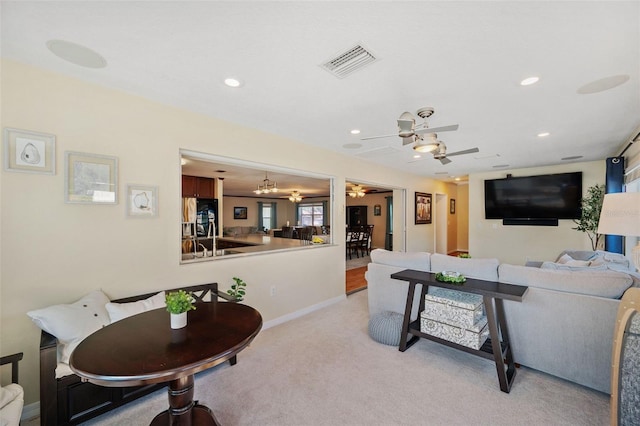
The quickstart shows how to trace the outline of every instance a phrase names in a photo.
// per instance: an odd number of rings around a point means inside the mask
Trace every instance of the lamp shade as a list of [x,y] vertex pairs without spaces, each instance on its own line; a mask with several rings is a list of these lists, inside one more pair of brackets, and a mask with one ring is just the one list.
[[630,236],[640,236],[640,192],[626,192],[622,193],[615,193],[605,194],[597,232],[600,234]]

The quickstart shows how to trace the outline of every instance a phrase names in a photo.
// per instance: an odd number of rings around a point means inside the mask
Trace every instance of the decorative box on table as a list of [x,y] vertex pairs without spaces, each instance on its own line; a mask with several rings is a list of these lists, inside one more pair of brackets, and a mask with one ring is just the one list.
[[489,335],[486,316],[484,314],[483,297],[478,295],[439,288],[432,288],[430,294],[425,295],[425,310],[421,312],[420,327],[421,332],[474,349],[479,349],[487,339]]
[[428,294],[425,295],[425,313],[426,317],[448,324],[464,326],[472,326],[478,322],[484,315],[484,310],[483,297],[479,295],[436,287],[431,287]]

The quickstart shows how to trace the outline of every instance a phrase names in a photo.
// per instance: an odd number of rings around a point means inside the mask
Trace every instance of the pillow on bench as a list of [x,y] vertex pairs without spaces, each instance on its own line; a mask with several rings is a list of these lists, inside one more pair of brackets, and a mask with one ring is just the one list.
[[151,310],[166,307],[165,291],[161,291],[155,295],[143,300],[126,303],[111,303],[113,302],[106,303],[105,307],[109,315],[111,324],[128,317]]
[[60,343],[59,362],[68,363],[70,355],[76,346],[86,337],[92,333],[110,324],[110,318],[105,306],[110,300],[100,289],[90,293],[72,304],[65,304],[55,305],[41,309],[27,312],[27,314],[40,328],[56,337]]

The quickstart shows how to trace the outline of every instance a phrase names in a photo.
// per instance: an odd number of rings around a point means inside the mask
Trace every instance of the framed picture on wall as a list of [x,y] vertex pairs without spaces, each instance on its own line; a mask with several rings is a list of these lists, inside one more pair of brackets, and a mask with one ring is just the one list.
[[55,137],[54,135],[12,128],[4,128],[4,167],[6,171],[19,172],[37,173],[55,175]]
[[432,194],[415,192],[415,224],[432,224]]
[[377,204],[375,205],[374,206],[374,216],[381,216],[381,205]]
[[141,217],[150,217],[157,216],[158,196],[158,189],[156,186],[138,185],[133,185],[129,184],[127,188],[127,212],[128,216]]
[[450,214],[455,214],[455,211],[456,203],[455,199],[450,199]]
[[247,219],[247,207],[234,207],[234,219]]
[[75,152],[65,152],[65,202],[70,203],[101,204],[118,204],[118,161],[117,157]]

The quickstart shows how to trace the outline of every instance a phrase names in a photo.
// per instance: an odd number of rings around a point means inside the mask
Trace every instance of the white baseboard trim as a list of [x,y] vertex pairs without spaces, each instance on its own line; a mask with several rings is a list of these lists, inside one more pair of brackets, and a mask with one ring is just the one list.
[[23,409],[20,421],[26,421],[40,416],[40,402],[38,401],[24,406]]
[[266,322],[263,325],[263,330],[265,330],[303,316],[310,313],[331,305],[337,303],[346,299],[346,295],[343,295],[336,297],[305,308],[285,315]]

